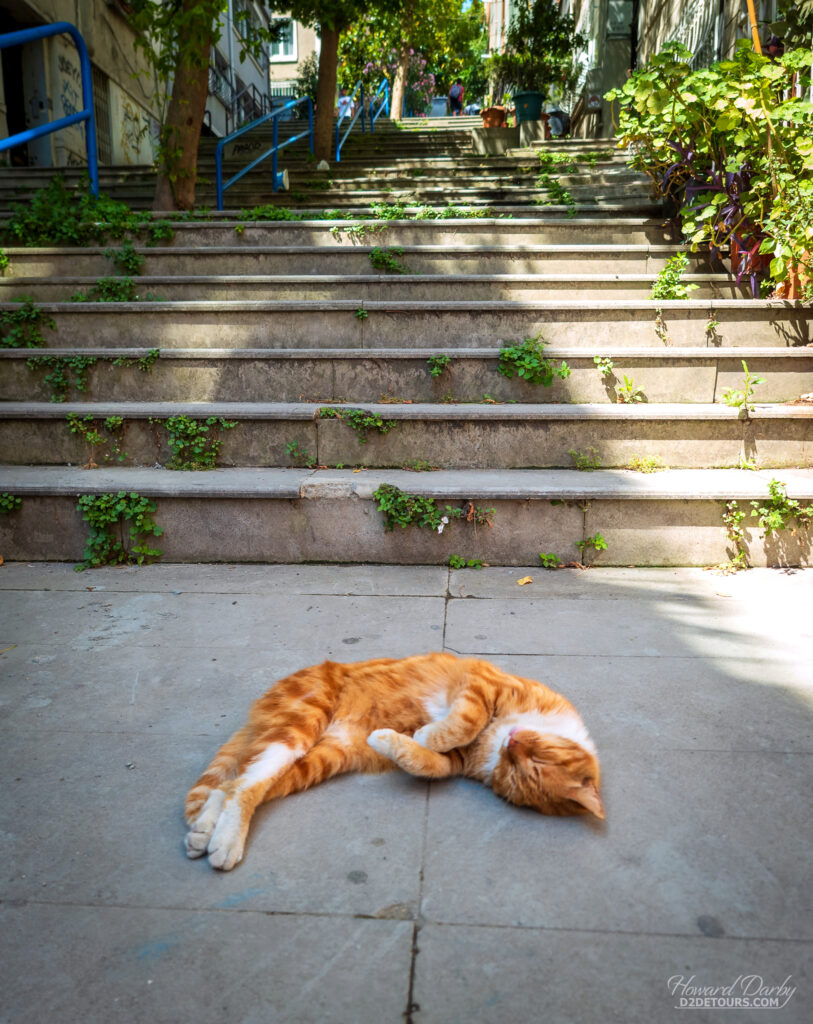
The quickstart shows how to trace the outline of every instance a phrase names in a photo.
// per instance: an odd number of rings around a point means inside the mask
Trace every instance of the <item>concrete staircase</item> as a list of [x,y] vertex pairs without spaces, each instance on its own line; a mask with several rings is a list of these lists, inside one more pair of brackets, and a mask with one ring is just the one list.
[[[597,564],[720,564],[735,552],[721,520],[726,501],[764,500],[772,477],[784,481],[791,497],[813,499],[813,405],[790,403],[813,388],[810,310],[794,303],[752,300],[725,270],[693,257],[689,280],[698,286],[691,300],[655,302],[648,298],[656,273],[676,250],[642,183],[605,144],[551,143],[578,162],[558,178],[577,204],[539,206],[538,161],[532,149],[490,159],[471,154],[468,125],[429,130],[420,124],[357,137],[322,188],[301,153],[289,156],[293,192],[272,197],[266,172],[250,174],[223,216],[179,223],[171,244],[138,248],[146,260],[137,288],[164,301],[72,303],[65,300],[112,271],[103,247],[65,250],[6,247],[12,264],[0,284],[3,311],[21,294],[30,295],[57,324],[44,349],[0,349],[0,489],[23,498],[22,508],[0,518],[0,553],[7,559],[79,559],[86,531],[76,507],[77,495],[124,490],[155,498],[166,561],[360,561],[442,563],[454,554],[495,564],[532,565],[542,551],[570,561],[582,558],[578,545],[601,533],[608,547],[586,553]],[[179,415],[237,422],[222,433],[217,471],[170,472],[167,432],[158,422]],[[382,482],[464,512],[441,532],[412,526],[388,532],[372,495]],[[555,367],[566,361],[571,375],[544,388],[498,373],[499,349],[540,333]],[[812,556],[805,531],[762,541],[755,520],[746,520],[745,546],[752,563],[805,563]],[[443,208],[447,200],[494,216],[363,221],[372,202]],[[63,388],[65,403],[50,401],[55,385],[27,361],[42,356],[84,359],[85,392]],[[235,219],[240,207],[272,202],[301,210],[335,209],[354,219],[246,222]],[[724,389],[742,386],[742,360],[764,380],[748,417],[722,403]],[[136,205],[148,203],[149,176],[112,173],[103,187]],[[84,469],[90,448],[69,426],[66,416],[91,417],[105,441],[94,453],[100,469]],[[405,274],[375,272],[369,256],[379,248],[398,247]],[[356,433],[346,412],[359,406],[388,429]],[[624,467],[647,458],[667,467],[648,475]],[[625,375],[645,400],[622,404]],[[5,201],[20,180],[8,174],[0,192]],[[450,357],[443,371],[432,377],[428,360]],[[160,349],[148,373],[133,364]],[[609,358],[613,370],[602,377],[595,356]],[[579,472],[574,452],[599,469]],[[325,407],[344,410],[344,419],[319,415]],[[122,417],[123,426],[105,431],[106,417]],[[602,155],[585,164],[577,158],[599,149]],[[300,177],[306,199],[293,200]],[[745,459],[758,470],[737,469]]]

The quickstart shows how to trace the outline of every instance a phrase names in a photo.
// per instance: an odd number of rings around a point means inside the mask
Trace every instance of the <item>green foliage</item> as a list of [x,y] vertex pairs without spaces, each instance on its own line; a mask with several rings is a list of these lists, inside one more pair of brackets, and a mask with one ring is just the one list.
[[612,361],[608,356],[593,356],[593,360],[600,373],[603,378],[613,377],[614,365]]
[[591,445],[585,453],[571,448],[568,453],[571,457],[577,469],[581,471],[591,472],[601,467],[601,461],[596,448]]
[[463,556],[452,554],[449,558],[449,567],[453,569],[460,569],[469,568],[478,570],[483,568],[483,563],[481,559],[467,559]]
[[286,451],[290,458],[296,462],[308,468],[313,468],[317,465],[317,461],[316,457],[310,454],[307,449],[301,448],[297,441],[290,441],[286,443]]
[[378,508],[384,515],[386,530],[390,531],[397,525],[403,528],[413,525],[434,530],[441,534],[449,521],[462,519],[473,524],[491,526],[495,509],[482,509],[469,502],[463,507],[446,506],[445,512],[437,505],[434,499],[402,492],[397,486],[389,484],[381,484],[372,496],[378,503]]
[[19,509],[22,503],[22,499],[7,492],[3,492],[0,496],[0,514],[9,514]]
[[79,435],[88,446],[89,450],[88,461],[83,468],[89,469],[98,468],[96,457],[99,453],[104,462],[116,461],[123,462],[128,454],[122,449],[125,427],[123,419],[118,416],[107,417],[101,423],[90,414],[82,417],[75,413],[67,414],[67,421],[70,433]]
[[164,529],[158,526],[152,517],[156,510],[155,502],[134,492],[121,491],[115,494],[82,495],[77,506],[89,528],[84,555],[84,561],[75,570],[79,571],[104,565],[142,564],[149,559],[161,557],[162,551],[149,546],[146,541],[151,536],[160,536]]
[[3,276],[10,263],[10,259],[4,249],[0,248],[0,276]]
[[633,456],[625,468],[634,471],[648,474],[664,470],[666,468],[661,458],[656,456]]
[[96,284],[87,292],[76,292],[70,298],[70,302],[126,302],[149,301],[164,301],[148,292],[145,296],[138,294],[135,281],[128,277],[107,277],[98,279]]
[[346,408],[324,407],[319,409],[318,416],[322,419],[339,419],[347,423],[357,434],[359,445],[367,443],[369,431],[374,430],[381,434],[385,434],[398,425],[396,421],[383,419],[379,413],[372,413],[360,408]]
[[617,385],[616,389],[617,401],[622,404],[632,404],[645,401],[645,395],[642,388],[636,385],[633,379],[627,375],[623,375],[623,384]]
[[744,510],[740,509],[737,500],[731,500],[725,504],[722,515],[722,519],[727,536],[732,545],[730,561],[715,567],[721,572],[729,574],[744,570],[749,568],[745,546],[745,536],[742,522],[746,514]]
[[591,552],[596,553],[603,550],[607,550],[608,545],[605,539],[601,533],[596,534],[581,541],[576,542],[575,546],[580,550],[582,558]]
[[541,340],[541,334],[530,337],[526,337],[521,344],[502,347],[499,354],[498,372],[510,379],[517,375],[531,385],[551,386],[555,377],[565,380],[571,372],[566,362],[562,362],[558,369],[544,354],[545,342]]
[[127,240],[118,248],[107,248],[104,253],[105,257],[111,260],[117,269],[128,275],[136,276],[140,274],[144,261],[144,257],[136,251],[131,241]]
[[657,275],[650,297],[657,300],[673,300],[688,299],[690,293],[699,287],[695,284],[684,284],[681,279],[688,268],[689,258],[685,251],[681,251],[666,261],[665,265]]
[[107,357],[115,367],[134,367],[140,371],[146,373],[151,372],[153,366],[160,356],[160,348],[150,348],[145,356],[139,357],[124,357],[124,356],[113,358]]
[[740,409],[743,415],[753,411],[753,406],[750,402],[756,386],[765,383],[765,379],[750,374],[746,363],[743,359],[742,364],[744,372],[743,385],[742,389],[727,388],[723,393],[722,400],[728,406]]
[[130,235],[145,233],[148,246],[173,237],[174,229],[168,220],[152,220],[148,214],[134,212],[126,204],[101,194],[97,198],[91,194],[86,180],[70,189],[58,175],[45,188],[36,190],[28,196],[25,203],[11,205],[12,214],[6,225],[6,231],[9,237],[24,246],[47,247],[86,246],[97,245],[108,239],[121,240]]
[[543,568],[551,570],[559,568],[563,562],[555,553],[548,553],[540,552],[538,556],[540,558]]
[[566,90],[574,88],[580,71],[575,55],[586,45],[587,37],[577,32],[573,17],[569,15],[561,17],[557,0],[528,0],[530,2],[516,5],[505,40],[504,52],[491,57],[487,65],[488,74],[495,80],[498,95],[510,90],[546,92],[551,85],[558,85]]
[[237,421],[228,421],[218,416],[211,416],[204,419],[197,419],[182,415],[171,417],[164,421],[151,418],[150,423],[165,425],[168,435],[168,442],[171,454],[167,469],[180,471],[213,470],[216,466],[216,460],[223,442],[218,436],[221,430],[228,430],[237,426]]
[[359,307],[354,314],[355,317],[360,320],[364,320],[368,318],[369,314],[367,310],[362,307]]
[[409,272],[408,268],[403,263],[400,258],[403,254],[403,248],[399,246],[387,247],[389,248],[374,247],[368,255],[370,263],[374,269],[387,273],[404,274]]
[[56,331],[56,322],[39,307],[35,305],[32,297],[22,296],[12,301],[20,304],[17,309],[0,311],[0,348],[32,348],[45,346],[46,342],[42,333],[42,327]]
[[540,196],[535,199],[536,203],[542,205],[563,205],[568,207],[568,213],[576,211],[576,200],[568,190],[562,185],[560,181],[549,173],[544,171],[539,173],[536,179],[536,185],[545,192],[545,196]]
[[319,62],[318,55],[314,52],[301,61],[297,67],[297,76],[296,80],[298,97],[309,96],[315,104],[316,98],[318,80],[318,68]]
[[761,503],[757,501],[751,501],[752,509],[751,516],[756,517],[766,537],[770,538],[777,532],[788,528],[794,519],[798,528],[808,527],[813,519],[813,505],[803,506],[796,500],[787,498],[786,485],[773,478],[768,485],[769,499]]
[[[80,392],[87,392],[87,377],[89,370],[97,363],[97,357],[75,356],[67,357],[39,356],[27,360],[26,364],[29,370],[35,371],[41,369],[50,368],[50,372],[45,376],[43,383],[51,389],[50,402],[64,402],[71,387]],[[73,381],[69,377],[72,373]]]
[[444,373],[451,361],[450,357],[444,354],[432,356],[427,360],[427,366],[431,377],[436,378],[440,376]]
[[439,467],[431,465],[427,460],[413,459],[415,460],[409,460],[400,467],[405,471],[420,472],[436,471]]

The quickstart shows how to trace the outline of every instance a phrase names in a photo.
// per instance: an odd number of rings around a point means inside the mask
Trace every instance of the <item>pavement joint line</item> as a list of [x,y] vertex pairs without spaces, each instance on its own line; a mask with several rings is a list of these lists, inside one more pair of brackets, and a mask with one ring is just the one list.
[[425,872],[425,859],[428,829],[429,806],[431,791],[431,786],[428,779],[425,783],[425,791],[424,810],[419,858],[418,890],[416,910],[413,922],[408,988],[405,1009],[403,1014],[406,1024],[413,1024],[413,1014],[419,1011],[420,1007],[414,1001],[414,989],[416,974],[417,958],[420,951],[418,944],[419,934],[423,923],[422,910],[423,891]]
[[[73,907],[85,909],[138,910],[190,913],[239,914],[253,914],[270,917],[297,917],[323,919],[381,921],[400,920],[361,913],[345,914],[337,912],[297,910],[275,910],[240,907],[214,907],[112,903],[92,903],[80,901],[54,901],[24,897],[0,898],[0,907],[5,906],[13,908],[29,905],[60,907]],[[756,935],[733,935],[727,934],[715,938],[698,932],[668,932],[628,929],[607,929],[495,923],[433,920],[426,917],[421,924],[445,928],[488,929],[511,931],[553,932],[570,934],[639,936],[643,938],[691,939],[710,942],[769,942],[799,945],[813,945],[813,939],[805,938]],[[418,924],[411,917],[400,922]]]

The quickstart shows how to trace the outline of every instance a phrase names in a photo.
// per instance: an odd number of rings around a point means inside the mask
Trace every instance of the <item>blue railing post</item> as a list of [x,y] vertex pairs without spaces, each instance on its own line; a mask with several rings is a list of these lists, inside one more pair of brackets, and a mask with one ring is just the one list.
[[278,140],[278,119],[274,118],[273,123],[272,146],[272,193],[277,192]]
[[364,88],[362,82],[360,92],[360,101],[361,117],[362,133],[365,133],[365,121],[364,98]]
[[84,40],[76,27],[66,21],[0,35],[0,50],[67,32],[72,38],[79,54],[84,109],[82,111],[16,134],[0,141],[0,152],[7,150],[78,123],[85,122],[85,138],[91,193],[98,197],[99,191],[98,160],[90,60]]

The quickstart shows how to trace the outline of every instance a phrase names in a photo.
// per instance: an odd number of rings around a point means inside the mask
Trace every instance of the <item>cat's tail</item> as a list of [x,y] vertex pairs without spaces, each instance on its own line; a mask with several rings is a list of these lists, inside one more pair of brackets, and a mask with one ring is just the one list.
[[193,824],[212,790],[221,787],[223,783],[237,778],[240,773],[245,756],[245,751],[253,734],[253,729],[247,725],[238,730],[218,751],[210,764],[188,793],[185,804],[185,816],[188,823]]

